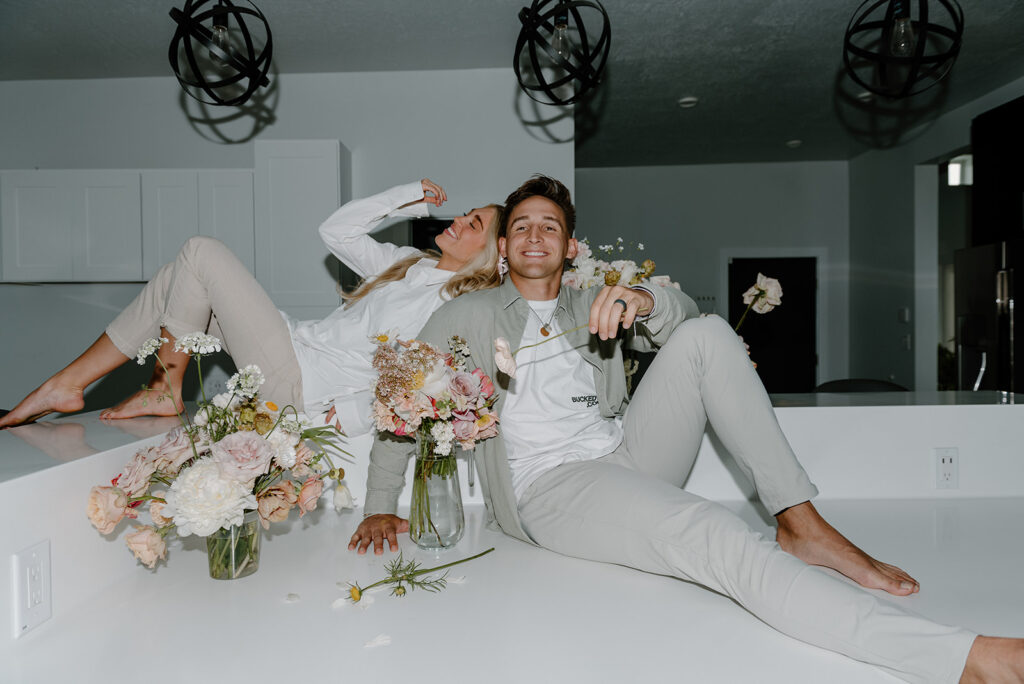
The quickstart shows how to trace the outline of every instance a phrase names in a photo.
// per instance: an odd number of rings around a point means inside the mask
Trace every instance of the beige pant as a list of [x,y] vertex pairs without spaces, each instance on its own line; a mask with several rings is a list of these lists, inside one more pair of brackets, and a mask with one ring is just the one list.
[[529,487],[519,505],[524,528],[539,545],[567,555],[623,565],[696,582],[732,598],[769,625],[800,640],[879,666],[907,681],[931,684],[958,681],[975,635],[964,630],[933,623],[797,559],[753,530],[730,510],[680,489],[695,460],[707,420],[755,484],[762,500],[772,513],[809,499],[816,491],[800,467],[779,427],[766,394],[734,332],[720,318],[710,317],[684,322],[657,355],[636,392],[624,419],[624,444],[615,452],[595,461],[567,463],[544,474]]
[[144,341],[158,336],[161,326],[176,338],[195,331],[207,332],[218,337],[239,368],[252,363],[258,365],[267,379],[259,394],[282,405],[289,403],[303,411],[301,371],[293,349],[288,328],[272,301],[253,276],[231,251],[220,241],[206,237],[192,237],[183,246],[174,261],[162,267],[135,299],[105,330],[117,349],[132,358]]

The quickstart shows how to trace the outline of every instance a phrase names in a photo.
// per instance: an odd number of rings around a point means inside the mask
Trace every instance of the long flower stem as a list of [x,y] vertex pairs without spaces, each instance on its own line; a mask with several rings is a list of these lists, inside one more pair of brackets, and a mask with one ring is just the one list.
[[734,332],[738,332],[746,317],[753,305],[759,297],[751,301],[748,305],[746,309],[738,322],[734,328]]
[[494,546],[484,551],[473,556],[462,559],[438,566],[430,568],[422,569],[411,572],[385,578],[366,587],[359,590],[365,592],[377,586],[387,583],[392,583],[397,581],[402,582],[424,574],[441,570],[463,563],[476,559],[494,551]]
[[[523,346],[515,350],[512,354],[514,356],[523,350],[541,345],[563,336],[589,326],[589,321],[588,323],[578,326],[533,344]],[[645,314],[649,309],[644,308],[637,311],[637,315]]]

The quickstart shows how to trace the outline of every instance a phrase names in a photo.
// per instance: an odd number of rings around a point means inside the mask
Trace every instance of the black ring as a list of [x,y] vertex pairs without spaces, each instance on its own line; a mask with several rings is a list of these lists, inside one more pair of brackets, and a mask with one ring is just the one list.
[[613,301],[613,305],[617,303],[622,305],[625,311],[628,307],[627,303],[624,300],[620,298]]

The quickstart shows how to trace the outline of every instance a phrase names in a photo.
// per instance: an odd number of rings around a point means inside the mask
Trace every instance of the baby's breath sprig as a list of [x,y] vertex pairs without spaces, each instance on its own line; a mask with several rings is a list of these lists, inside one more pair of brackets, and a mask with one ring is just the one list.
[[387,577],[365,587],[361,587],[357,584],[349,583],[349,597],[354,602],[359,602],[364,592],[380,585],[393,584],[391,595],[400,597],[406,595],[406,585],[413,590],[418,588],[430,592],[438,592],[446,587],[447,572],[437,578],[426,578],[421,576],[476,559],[493,551],[493,547],[473,556],[435,567],[420,569],[420,562],[413,560],[405,562],[402,554],[385,565]]

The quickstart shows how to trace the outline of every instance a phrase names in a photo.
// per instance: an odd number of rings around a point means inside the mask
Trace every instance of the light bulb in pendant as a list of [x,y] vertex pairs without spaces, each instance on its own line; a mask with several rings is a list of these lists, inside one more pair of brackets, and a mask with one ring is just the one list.
[[909,57],[914,55],[916,44],[915,37],[911,21],[909,17],[897,17],[894,20],[891,32],[889,48],[892,55],[898,57]]
[[568,28],[568,22],[567,17],[559,16],[556,20],[554,30],[550,44],[554,52],[567,61],[571,61],[571,59],[575,45]]
[[[219,24],[215,24],[212,28],[211,32],[213,43],[225,53],[229,54],[230,44],[230,38],[228,29],[226,25]],[[219,67],[226,67],[228,63],[226,59],[211,49],[209,52],[209,56],[212,62]]]

